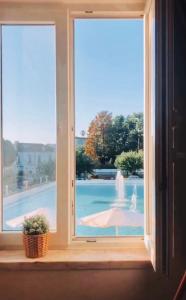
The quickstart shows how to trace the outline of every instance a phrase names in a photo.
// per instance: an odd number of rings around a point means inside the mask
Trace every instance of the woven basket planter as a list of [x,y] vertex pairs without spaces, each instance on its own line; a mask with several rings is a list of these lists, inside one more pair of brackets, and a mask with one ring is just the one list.
[[29,235],[23,234],[23,241],[25,249],[25,255],[30,258],[35,258],[42,257],[46,255],[48,250],[48,233],[44,233],[46,234],[34,235]]

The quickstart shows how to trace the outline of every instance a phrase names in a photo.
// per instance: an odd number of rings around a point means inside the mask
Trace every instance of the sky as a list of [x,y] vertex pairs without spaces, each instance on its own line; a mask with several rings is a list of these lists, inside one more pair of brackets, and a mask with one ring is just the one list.
[[[102,20],[84,19],[75,21],[75,116],[76,136],[80,136],[82,129],[87,132],[90,122],[99,111],[106,110],[112,112],[114,116],[120,114],[127,115],[133,112],[143,112],[143,20]],[[2,29],[2,68],[3,72],[2,81],[3,109],[3,137],[12,141],[39,143],[56,143],[56,138],[56,109],[55,104],[56,100],[55,77],[56,68],[55,47],[55,26],[10,26],[4,25]]]
[[56,114],[56,93],[55,84],[56,80],[55,75],[56,71],[55,52],[55,26],[20,26],[2,26],[2,76],[3,110],[3,137],[12,141],[28,142],[35,143],[56,143],[56,128],[55,124],[56,120],[55,116]]
[[143,19],[136,20],[120,19],[92,19],[86,20],[83,19],[75,21],[75,93],[76,115],[76,135],[80,135],[82,129],[86,131],[90,122],[98,112],[105,110],[112,112],[113,116],[121,114],[126,115],[136,112],[143,112]]

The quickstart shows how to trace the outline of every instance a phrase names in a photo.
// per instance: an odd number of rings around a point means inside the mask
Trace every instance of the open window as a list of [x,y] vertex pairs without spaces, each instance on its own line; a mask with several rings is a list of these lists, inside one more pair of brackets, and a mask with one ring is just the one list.
[[133,247],[137,248],[147,246],[154,266],[156,266],[156,239],[158,232],[156,221],[157,212],[155,158],[156,145],[155,112],[155,1],[147,1],[146,5],[127,11],[126,7],[115,12],[107,5],[105,11],[100,10],[99,6],[95,5],[95,11],[85,9],[78,11],[73,6],[51,11],[51,15],[42,8],[40,21],[36,22],[37,7],[33,6],[29,17],[25,16],[23,8],[11,7],[12,16],[6,6],[0,11],[1,33],[1,130],[1,235],[2,245],[16,247],[21,245],[20,222],[24,216],[42,209],[46,210],[51,221],[51,248],[70,247],[98,247]]
[[146,208],[145,213],[145,243],[150,254],[151,260],[153,264],[154,268],[156,268],[156,205],[156,201],[155,197],[156,193],[156,184],[155,177],[156,179],[155,168],[155,1],[151,1],[151,4],[148,9],[148,12],[145,16],[145,54],[145,167],[147,179],[147,183],[145,187]]
[[109,239],[113,242],[119,238],[121,244],[121,238],[134,237],[143,239],[144,233],[144,187],[145,183],[144,178],[144,145],[143,141],[144,137],[144,57],[143,53],[144,29],[143,18],[136,19],[98,18],[74,18],[73,22],[74,30],[74,79],[75,93],[74,97],[75,105],[75,148],[76,164],[75,171],[76,175],[74,205],[75,209],[73,213],[74,221],[74,239],[95,242],[99,242],[99,239]]
[[[120,19],[82,18],[73,17],[74,61],[74,113],[75,125],[74,132],[75,164],[74,175],[75,189],[72,198],[72,237],[73,241],[101,243],[105,242],[125,244],[128,238],[139,246],[143,238],[150,255],[154,268],[156,268],[156,212],[155,149],[155,1],[147,3],[144,19]],[[131,152],[143,155],[143,165],[133,171],[125,166],[124,156],[130,156]],[[133,224],[122,225],[126,216],[131,213],[130,222],[134,215]],[[130,127],[129,123],[133,116],[138,121]],[[134,143],[130,143],[131,134],[135,134]]]

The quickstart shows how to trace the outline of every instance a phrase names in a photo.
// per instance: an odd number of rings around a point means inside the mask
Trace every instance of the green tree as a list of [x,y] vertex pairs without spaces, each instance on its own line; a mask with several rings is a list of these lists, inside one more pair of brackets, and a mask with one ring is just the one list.
[[119,169],[126,172],[128,174],[126,175],[132,174],[136,174],[136,171],[143,168],[143,151],[141,150],[137,152],[135,151],[123,152],[119,155],[116,158],[115,162],[115,166]]
[[94,165],[94,161],[85,153],[84,147],[79,147],[76,151],[76,174],[79,178],[83,173],[85,177],[86,175],[87,174],[93,174]]
[[127,133],[126,144],[125,142],[125,147],[124,151],[138,151],[142,149],[143,149],[143,113],[133,113],[127,117],[125,121],[125,125]]
[[14,161],[15,163],[16,157],[16,151],[14,145],[8,140],[3,140],[3,158],[4,166],[6,167],[10,166]]
[[126,117],[122,115],[117,116],[113,118],[111,112],[103,111],[99,113],[95,117],[91,122],[89,127],[87,140],[85,146],[85,153],[89,156],[94,160],[98,161],[102,167],[108,164],[113,165],[117,156],[123,152],[134,151],[138,151],[143,149],[143,113],[134,113]]
[[126,125],[125,118],[123,115],[119,115],[119,116],[114,117],[112,121],[112,126],[110,130],[108,132],[108,137],[107,139],[109,144],[110,150],[111,156],[110,154],[111,159],[110,161],[113,165],[117,155],[121,154],[124,150],[125,152],[125,147],[128,135],[128,128]]
[[19,170],[17,174],[17,187],[18,189],[22,189],[24,186],[24,171],[23,170]]

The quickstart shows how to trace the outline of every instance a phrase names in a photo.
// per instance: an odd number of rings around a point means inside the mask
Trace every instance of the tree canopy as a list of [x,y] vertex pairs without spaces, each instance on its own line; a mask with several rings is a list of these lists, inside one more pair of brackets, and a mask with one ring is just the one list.
[[86,154],[84,149],[83,147],[79,147],[76,151],[76,174],[79,178],[83,173],[85,177],[86,175],[87,174],[93,174],[94,163],[92,159]]
[[3,139],[3,154],[4,166],[7,167],[5,166],[10,166],[14,161],[15,163],[16,157],[16,151],[14,145],[10,142],[12,141],[6,140]]
[[85,147],[85,153],[93,159],[95,160],[99,160],[103,165],[110,160],[110,158],[112,154],[111,152],[110,141],[109,139],[112,126],[112,114],[107,112],[108,111],[103,111],[99,113],[95,117],[90,124],[88,131],[88,136]]
[[139,170],[143,168],[143,151],[141,150],[138,152],[134,151],[124,152],[117,156],[115,162],[115,166],[119,169],[123,170],[124,171],[128,174],[135,174],[137,170]]
[[134,113],[126,117],[122,115],[112,117],[112,114],[106,111],[102,111],[96,115],[96,116],[92,121],[89,126],[87,139],[85,146],[85,153],[94,160],[99,161],[103,165],[109,162],[113,165],[117,155],[121,154],[123,152],[134,151],[138,151],[143,148],[143,113]]

